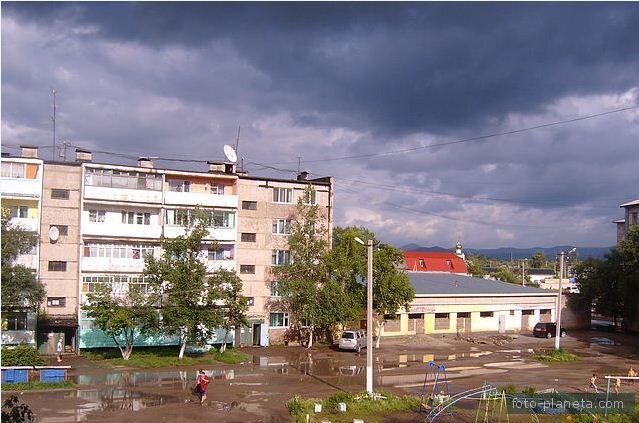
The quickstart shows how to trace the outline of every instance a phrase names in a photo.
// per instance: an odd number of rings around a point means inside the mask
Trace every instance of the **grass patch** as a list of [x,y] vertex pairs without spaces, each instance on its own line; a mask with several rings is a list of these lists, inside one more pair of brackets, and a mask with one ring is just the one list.
[[550,362],[565,362],[574,361],[578,360],[578,356],[570,352],[560,348],[559,350],[553,349],[543,354],[533,354],[533,358],[541,361]]
[[32,382],[22,383],[1,384],[2,391],[17,391],[40,390],[53,389],[70,388],[74,388],[75,384],[70,380],[64,380],[66,381],[48,383],[36,381]]
[[214,348],[209,352],[195,353],[185,353],[182,360],[178,359],[179,348],[163,347],[153,347],[149,348],[134,348],[133,352],[128,360],[124,360],[121,356],[120,351],[116,348],[110,348],[87,350],[82,350],[82,355],[88,359],[99,363],[103,363],[109,365],[117,365],[140,368],[149,368],[174,367],[214,364],[220,362],[234,364],[249,360],[248,355],[235,349],[227,348],[224,354],[220,354],[218,350]]
[[[287,403],[288,410],[296,423],[307,423],[306,416],[309,415],[308,423],[328,420],[335,423],[340,422],[352,422],[354,418],[362,419],[367,422],[382,422],[391,413],[418,411],[421,403],[419,396],[398,396],[384,392],[380,393],[386,399],[372,399],[366,393],[354,394],[346,392],[339,392],[324,400],[314,399],[306,399],[296,396]],[[346,403],[347,411],[342,413],[337,411],[337,405],[340,401]],[[322,403],[322,413],[315,413],[314,409],[316,403]]]

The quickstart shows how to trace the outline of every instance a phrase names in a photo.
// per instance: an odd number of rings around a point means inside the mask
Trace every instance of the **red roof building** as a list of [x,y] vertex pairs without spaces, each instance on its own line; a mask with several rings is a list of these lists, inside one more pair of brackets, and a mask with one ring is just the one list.
[[404,256],[408,272],[409,271],[434,272],[442,272],[466,275],[468,271],[465,261],[452,252],[431,252],[425,251],[423,252],[404,252]]

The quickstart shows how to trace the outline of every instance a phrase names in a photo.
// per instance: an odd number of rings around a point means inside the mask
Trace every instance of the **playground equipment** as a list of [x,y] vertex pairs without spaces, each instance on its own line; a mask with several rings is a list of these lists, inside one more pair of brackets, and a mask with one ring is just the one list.
[[[505,412],[505,419],[506,423],[509,423],[509,416],[507,406],[507,401],[505,392],[501,390],[501,393],[492,390],[482,394],[480,398],[476,416],[475,423],[495,423],[502,422],[502,417]],[[499,414],[495,416],[497,408],[499,406]],[[479,420],[482,414],[483,412],[483,419]]]
[[[443,365],[439,365],[433,361],[429,361],[426,365],[425,377],[421,394],[422,407],[426,410],[429,410],[441,404],[450,398],[448,383],[445,366]],[[432,383],[432,388],[428,394],[428,385]],[[440,390],[440,381],[443,385],[443,389]]]
[[426,422],[433,422],[441,415],[453,415],[450,411],[451,407],[460,401],[470,399],[479,399],[488,393],[496,391],[496,388],[490,385],[485,385],[455,394],[434,407],[430,411],[426,417]]

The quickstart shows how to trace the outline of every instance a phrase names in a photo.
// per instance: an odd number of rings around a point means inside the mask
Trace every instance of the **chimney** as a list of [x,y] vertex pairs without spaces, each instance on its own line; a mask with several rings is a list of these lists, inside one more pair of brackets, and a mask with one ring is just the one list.
[[90,151],[86,150],[78,149],[76,147],[75,154],[75,161],[78,162],[91,162],[92,160],[92,154]]
[[207,162],[208,168],[208,172],[215,173],[221,173],[225,172],[225,167],[226,169],[225,163],[221,162],[215,162],[209,161]]
[[147,168],[152,168],[154,167],[152,158],[146,157],[140,157],[138,160],[138,167]]
[[304,181],[308,179],[308,175],[309,173],[305,171],[304,171],[299,174],[298,173],[297,180],[300,181]]
[[24,145],[20,145],[21,151],[21,157],[26,158],[38,158],[38,148],[34,146]]

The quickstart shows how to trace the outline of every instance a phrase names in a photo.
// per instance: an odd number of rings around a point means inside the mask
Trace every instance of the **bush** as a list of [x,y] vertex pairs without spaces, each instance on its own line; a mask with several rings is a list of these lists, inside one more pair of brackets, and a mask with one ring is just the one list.
[[46,365],[47,363],[45,359],[38,353],[36,349],[25,344],[21,344],[13,348],[2,348],[1,353],[1,366],[25,366]]
[[332,395],[326,399],[324,403],[328,410],[336,410],[339,403],[343,402],[344,403],[349,403],[353,401],[354,397],[352,393],[348,392],[339,392]]
[[535,394],[536,390],[536,388],[532,386],[527,386],[522,389],[521,393],[527,395],[531,395]]
[[578,356],[566,350],[559,348],[561,349],[553,349],[548,352],[544,354],[534,354],[533,358],[543,361],[550,362],[563,362],[574,361],[578,360]]
[[498,388],[499,393],[500,392],[504,392],[507,395],[513,395],[518,393],[518,389],[516,385],[510,384]]

